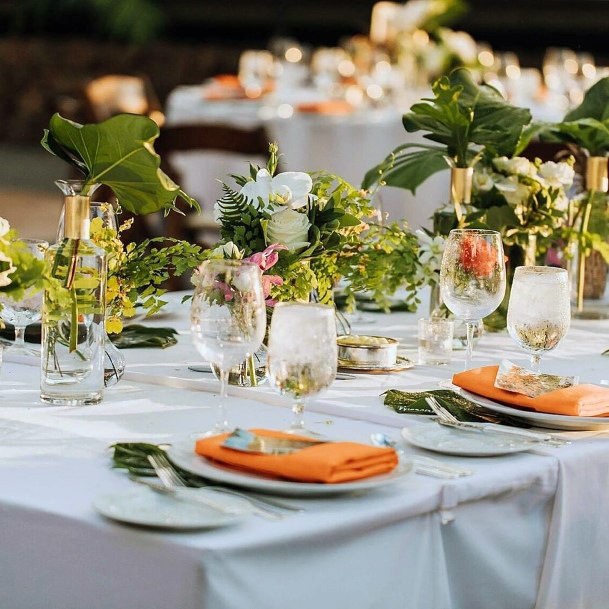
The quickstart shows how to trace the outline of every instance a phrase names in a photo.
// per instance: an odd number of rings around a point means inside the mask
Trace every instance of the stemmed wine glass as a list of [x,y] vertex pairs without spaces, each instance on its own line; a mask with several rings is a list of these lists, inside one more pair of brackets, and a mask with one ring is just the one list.
[[[31,289],[26,292],[21,300],[16,301],[10,298],[6,297],[0,299],[1,306],[0,316],[3,321],[14,326],[15,338],[13,345],[7,348],[10,353],[31,356],[40,357],[40,351],[25,345],[25,331],[27,326],[41,319],[42,305],[42,290]],[[45,252],[49,245],[47,241],[35,239],[19,239],[25,248],[38,259],[42,261]]]
[[505,295],[506,277],[504,257],[501,235],[495,231],[480,229],[454,229],[450,233],[445,245],[440,272],[440,288],[442,300],[454,315],[466,322],[467,334],[467,343],[465,369],[471,368],[472,352],[472,345],[474,329],[481,319],[496,310]]
[[570,328],[570,300],[568,274],[565,269],[541,266],[516,267],[509,301],[507,319],[508,333],[517,343],[530,354],[531,368],[534,372],[539,372],[542,352],[554,349]]
[[225,411],[228,378],[230,369],[241,363],[258,349],[262,343],[266,327],[266,312],[260,270],[257,265],[237,260],[209,260],[202,264],[195,275],[195,289],[191,305],[191,331],[194,344],[201,356],[217,367],[221,390],[216,412],[217,416],[214,428],[204,435],[213,435],[231,430]]
[[287,431],[291,433],[316,433],[306,431],[303,416],[306,400],[331,385],[337,374],[337,334],[333,307],[314,303],[304,303],[290,302],[277,304],[274,309],[271,321],[267,359],[267,368],[271,381],[281,394],[289,394],[293,399],[293,421]]

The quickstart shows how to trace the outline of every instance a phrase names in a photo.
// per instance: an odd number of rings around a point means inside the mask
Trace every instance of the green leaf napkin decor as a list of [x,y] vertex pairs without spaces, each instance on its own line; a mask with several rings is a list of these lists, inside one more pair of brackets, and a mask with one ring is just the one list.
[[136,348],[166,348],[177,344],[177,340],[175,337],[177,333],[176,329],[165,327],[149,327],[138,324],[133,324],[124,327],[121,333],[112,337],[112,341],[116,347],[121,349]]

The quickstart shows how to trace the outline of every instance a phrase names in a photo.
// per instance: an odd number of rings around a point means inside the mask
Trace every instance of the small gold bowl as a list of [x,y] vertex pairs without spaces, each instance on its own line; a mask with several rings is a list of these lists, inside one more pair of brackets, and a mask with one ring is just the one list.
[[377,368],[384,368],[396,366],[397,358],[398,341],[392,338],[377,336],[348,335],[337,338],[338,352],[338,362],[340,366],[347,367],[368,368],[372,369]]

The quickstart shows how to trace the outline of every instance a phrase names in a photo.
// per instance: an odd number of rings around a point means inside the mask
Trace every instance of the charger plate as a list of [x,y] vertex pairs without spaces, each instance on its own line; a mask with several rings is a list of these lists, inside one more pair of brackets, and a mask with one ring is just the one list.
[[412,471],[412,463],[405,461],[400,463],[392,472],[355,481],[331,484],[299,482],[272,478],[218,464],[199,455],[194,452],[193,441],[186,443],[180,443],[170,446],[167,451],[169,457],[172,462],[185,470],[217,483],[245,488],[253,491],[277,495],[292,496],[328,496],[356,492],[370,491],[399,482]]
[[479,405],[499,413],[505,414],[535,426],[544,428],[576,431],[597,430],[609,429],[609,417],[592,417],[563,415],[544,413],[522,409],[499,403],[484,397],[469,392],[461,388],[459,392],[464,397]]

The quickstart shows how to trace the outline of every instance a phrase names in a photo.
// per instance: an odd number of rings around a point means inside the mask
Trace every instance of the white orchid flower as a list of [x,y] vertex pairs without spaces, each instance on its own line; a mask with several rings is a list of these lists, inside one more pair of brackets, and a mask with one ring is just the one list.
[[225,259],[233,259],[238,260],[243,258],[243,252],[231,241],[219,246],[212,250],[212,255],[214,258]]
[[8,221],[4,218],[0,217],[0,239],[1,239],[6,236],[6,235],[10,230],[10,225]]
[[255,180],[250,180],[241,188],[240,193],[245,196],[256,209],[267,208],[271,211],[283,206],[293,209],[297,209],[307,204],[313,184],[310,176],[303,172],[284,172],[272,177],[267,169],[262,169],[257,172]]

